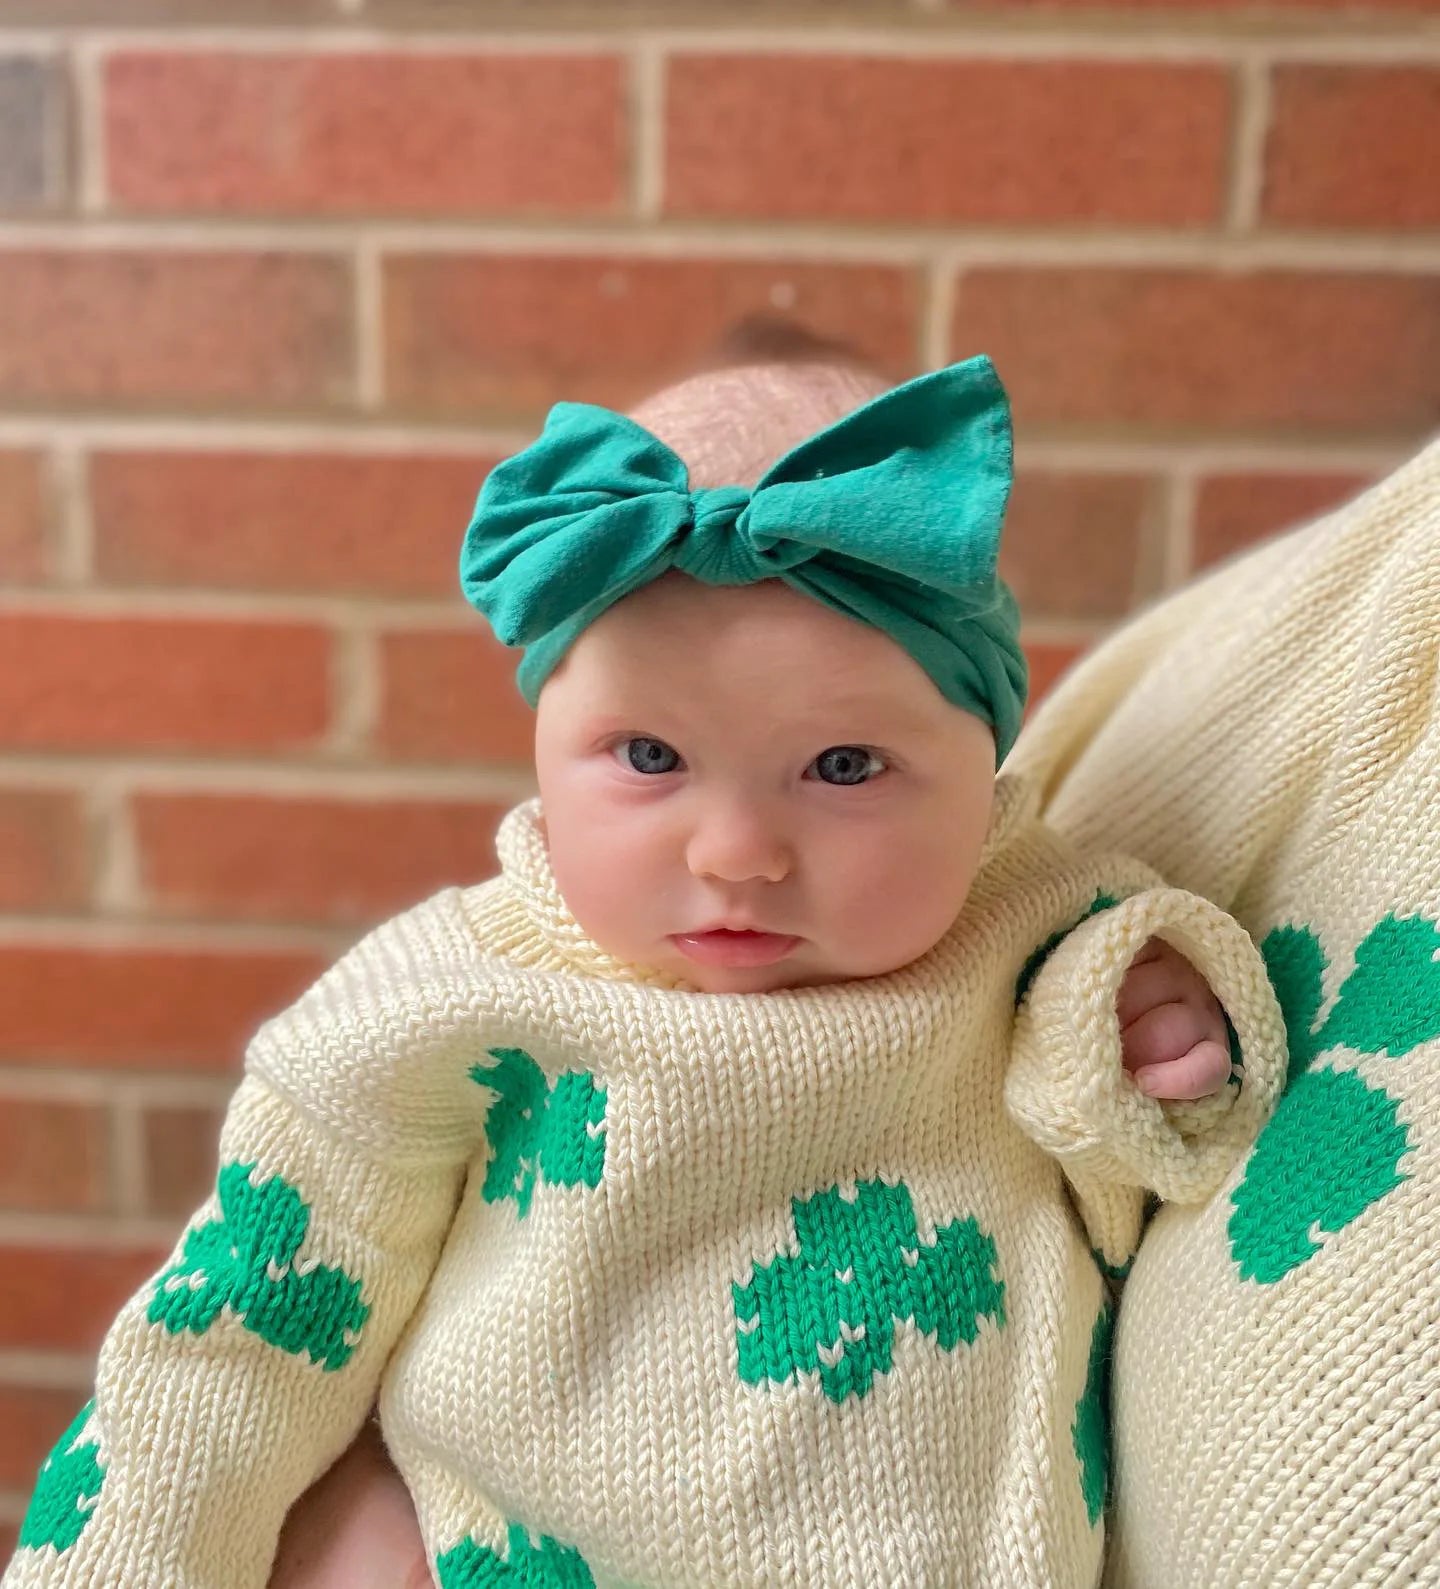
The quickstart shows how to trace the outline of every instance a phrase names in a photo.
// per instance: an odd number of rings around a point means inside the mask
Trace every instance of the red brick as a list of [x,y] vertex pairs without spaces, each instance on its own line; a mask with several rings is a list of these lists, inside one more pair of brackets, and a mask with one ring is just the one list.
[[628,144],[622,66],[617,57],[515,54],[467,55],[458,50],[441,54],[302,54],[118,53],[105,64],[104,105],[109,192],[120,206],[144,210],[254,211],[291,214],[378,212],[409,214],[509,212],[523,214],[615,212],[621,203]]
[[9,944],[0,946],[0,1054],[7,1063],[71,1063],[110,1069],[233,1071],[248,1040],[266,1018],[286,1008],[327,967],[325,957],[299,952],[232,951],[220,952]]
[[491,458],[324,454],[112,452],[93,456],[90,467],[98,573],[106,582],[123,585],[167,585],[401,596],[452,594],[458,590],[457,567],[460,542]]
[[667,86],[666,205],[673,213],[777,218],[991,223],[1065,221],[1190,225],[1218,219],[1223,200],[1230,103],[1229,78],[1221,66],[1115,62],[886,59],[863,55],[706,55],[676,57]]
[[1027,711],[1033,710],[1066,672],[1088,649],[1085,645],[1074,643],[1037,642],[1026,640],[1023,645],[1030,669],[1030,678]]
[[328,720],[330,639],[326,630],[302,624],[10,614],[0,626],[0,744],[8,747],[93,750],[129,747],[229,751],[312,747]]
[[29,583],[42,579],[47,570],[46,535],[50,510],[41,454],[27,451],[0,451],[0,585]]
[[0,1486],[28,1493],[34,1483],[40,1466],[87,1398],[83,1392],[14,1385],[0,1385]]
[[1372,482],[1367,476],[1352,473],[1316,474],[1239,473],[1209,477],[1200,483],[1192,542],[1195,567],[1206,566],[1276,533],[1298,525],[1346,502]]
[[218,1170],[218,1142],[223,1112],[217,1109],[189,1108],[166,1108],[147,1111],[143,1119],[146,1209],[152,1214],[187,1218],[214,1188]]
[[0,403],[73,402],[130,406],[181,401],[211,406],[308,408],[347,405],[353,400],[353,295],[346,265],[332,257],[248,252],[204,253],[95,249],[87,252],[0,250]]
[[1017,477],[1002,542],[1000,570],[1026,614],[1084,617],[1119,616],[1130,609],[1138,593],[1141,544],[1154,483],[1140,476],[1021,471]]
[[389,259],[385,273],[387,393],[391,402],[408,409],[536,415],[560,399],[624,405],[693,367],[731,323],[756,310],[779,308],[821,333],[851,340],[898,377],[913,366],[918,337],[919,285],[912,271],[886,266],[773,261],[414,255]]
[[108,1201],[109,1150],[106,1112],[98,1106],[0,1096],[0,1208],[34,1211],[86,1212],[102,1209]]
[[0,911],[67,911],[84,907],[88,891],[89,840],[78,796],[68,791],[44,789],[0,789]]
[[521,697],[513,677],[521,652],[501,647],[477,617],[474,633],[392,632],[381,637],[382,693],[377,737],[380,748],[391,757],[423,761],[484,760],[528,764],[533,760],[534,716]]
[[133,803],[141,876],[149,901],[164,914],[278,921],[310,921],[365,925],[423,899],[444,885],[476,881],[496,871],[493,839],[501,810],[471,802],[374,801],[142,794]]
[[1263,219],[1271,222],[1359,227],[1435,227],[1440,220],[1440,67],[1302,66],[1277,67],[1274,75],[1271,124],[1266,148]]
[[961,280],[952,343],[957,357],[982,350],[991,354],[1015,401],[1017,425],[1121,423],[1154,432],[1191,427],[1378,433],[1427,430],[1440,419],[1440,279],[1435,276],[1268,271],[1218,275],[1193,270],[1012,268],[972,271]]
[[34,1350],[93,1353],[124,1303],[162,1267],[167,1254],[154,1248],[123,1250],[78,1247],[48,1248],[0,1244],[0,1350]]

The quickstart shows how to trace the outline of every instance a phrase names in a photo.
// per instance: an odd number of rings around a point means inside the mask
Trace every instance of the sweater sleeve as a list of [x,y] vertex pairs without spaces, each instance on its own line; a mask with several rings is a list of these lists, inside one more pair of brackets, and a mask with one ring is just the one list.
[[165,1264],[126,1305],[101,1345],[95,1392],[42,1468],[2,1589],[264,1589],[283,1521],[289,1507],[353,1440],[373,1400],[386,1363],[431,1274],[450,1226],[465,1168],[482,1135],[469,1067],[481,1051],[485,993],[480,957],[453,889],[369,935],[288,1011],[265,1025],[252,1043],[221,1133],[217,1184]]
[[[1017,1013],[1013,1055],[1006,1082],[1006,1106],[1023,1131],[1062,1165],[1102,1267],[1122,1273],[1139,1241],[1146,1193],[1177,1203],[1203,1203],[1213,1195],[1252,1144],[1279,1097],[1286,1070],[1286,1039],[1281,1013],[1262,958],[1246,931],[1218,906],[1182,890],[1151,885],[1113,903],[1109,900],[1055,944],[1029,982]],[[1238,1042],[1239,1060],[1230,1083],[1220,1092],[1196,1101],[1159,1101],[1140,1092],[1123,1066],[1117,1004],[1121,981],[1132,962],[1150,938],[1161,938],[1185,956],[1204,976],[1227,1015]]]

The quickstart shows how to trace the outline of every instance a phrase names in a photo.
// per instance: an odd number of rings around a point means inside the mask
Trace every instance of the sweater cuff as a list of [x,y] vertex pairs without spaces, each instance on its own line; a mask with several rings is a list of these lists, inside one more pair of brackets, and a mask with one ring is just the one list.
[[[1158,888],[1142,892],[1084,921],[1057,946],[1036,975],[1017,1016],[1014,1052],[1006,1083],[1006,1104],[1023,1131],[1061,1164],[1081,1195],[1121,1186],[1149,1189],[1168,1202],[1201,1203],[1213,1195],[1253,1142],[1279,1097],[1286,1071],[1286,1038],[1281,1014],[1259,951],[1239,924],[1212,903],[1180,889]],[[1163,1102],[1142,1094],[1123,1067],[1116,999],[1125,973],[1150,938],[1161,938],[1185,956],[1208,982],[1231,1022],[1240,1050],[1239,1077],[1219,1093],[1200,1100]]]

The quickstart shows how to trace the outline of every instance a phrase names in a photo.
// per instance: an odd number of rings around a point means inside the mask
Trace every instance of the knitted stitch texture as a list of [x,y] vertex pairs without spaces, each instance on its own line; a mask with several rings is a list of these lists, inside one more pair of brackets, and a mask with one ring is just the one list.
[[[1120,1265],[1138,1237],[1143,1189],[1202,1200],[1228,1175],[1268,1115],[1284,1072],[1282,1019],[1254,944],[1226,915],[1127,861],[1080,858],[1042,829],[1020,784],[1002,779],[982,868],[961,916],[929,954],[886,977],[768,994],[716,995],[633,970],[588,941],[558,895],[533,800],[504,820],[497,880],[447,892],[378,929],[255,1039],[221,1136],[219,1184],[162,1270],[125,1308],[101,1349],[96,1393],[43,1470],[4,1589],[262,1589],[285,1510],[354,1437],[374,1396],[442,1589],[484,1586],[1093,1586],[1100,1572],[1107,1461],[1103,1396],[1110,1306],[1091,1248]],[[1135,1090],[1121,1069],[1114,994],[1126,962],[1156,932],[1194,958],[1225,1004],[1244,1055],[1243,1078],[1203,1104],[1164,1107]]]
[[1259,1142],[1203,1206],[1164,1209],[1149,1227],[1121,1303],[1114,1382],[1118,1503],[1107,1583],[1119,1589],[1281,1589],[1440,1585],[1440,692],[1440,443],[1345,509],[1230,566],[1130,626],[1064,685],[1021,743],[1016,760],[1045,790],[1048,819],[1086,847],[1120,841],[1172,881],[1226,905],[1264,947],[1285,1012],[1290,1038],[1289,1087]]

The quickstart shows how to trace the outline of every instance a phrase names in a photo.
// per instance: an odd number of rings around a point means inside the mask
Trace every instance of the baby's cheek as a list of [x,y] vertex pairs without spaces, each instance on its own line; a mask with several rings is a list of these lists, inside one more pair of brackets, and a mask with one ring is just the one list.
[[640,928],[639,916],[647,900],[653,901],[654,891],[644,874],[643,857],[629,855],[623,846],[611,841],[601,842],[598,835],[569,842],[552,837],[551,864],[562,899],[590,938],[601,947],[624,959],[636,951],[635,939]]
[[837,907],[834,918],[847,923],[847,949],[867,962],[866,974],[874,974],[903,965],[927,952],[945,933],[962,910],[974,870],[964,856],[936,845],[894,845],[889,847],[851,848],[836,862],[838,875],[847,896],[843,906]]

